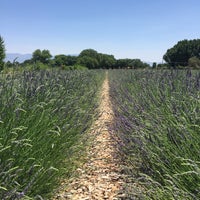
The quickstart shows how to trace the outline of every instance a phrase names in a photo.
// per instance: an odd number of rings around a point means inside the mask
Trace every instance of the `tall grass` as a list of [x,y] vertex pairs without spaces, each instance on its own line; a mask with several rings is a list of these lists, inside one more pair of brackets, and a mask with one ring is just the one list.
[[[200,71],[161,71],[139,70],[137,71],[125,70],[123,71],[113,71],[109,73],[112,100],[116,120],[115,127],[121,140],[120,149],[123,150],[124,161],[126,164],[126,172],[133,181],[127,188],[127,192],[130,199],[200,199],[200,104]],[[141,193],[134,192],[134,184],[140,184],[143,189]]]
[[94,111],[97,106],[97,97],[98,91],[103,79],[103,72],[99,71],[89,71],[85,72],[75,71],[68,72],[64,71],[29,71],[11,75],[0,74],[0,199],[45,199],[50,198],[50,194],[57,184],[61,175],[69,176],[74,167],[73,160],[74,155],[82,149],[81,145],[78,141],[87,130],[91,123],[94,117]]

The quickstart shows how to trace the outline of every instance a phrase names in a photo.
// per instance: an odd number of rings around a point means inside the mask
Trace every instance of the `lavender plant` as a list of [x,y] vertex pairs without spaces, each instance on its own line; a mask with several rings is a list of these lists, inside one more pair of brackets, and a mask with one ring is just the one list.
[[[125,172],[133,182],[127,188],[126,192],[129,199],[200,199],[200,133],[200,71],[176,71],[178,70],[166,71],[141,70],[135,71],[129,70],[109,72],[111,94],[115,116],[115,128],[119,138],[121,139],[120,148],[123,153],[123,160],[126,166]],[[143,189],[142,192],[135,192],[134,185],[140,184]]]
[[75,156],[83,150],[83,146],[80,143],[80,139],[91,125],[94,117],[94,111],[97,106],[97,97],[98,91],[103,79],[103,72],[99,71],[76,71],[70,72],[53,70],[49,71],[24,71],[23,73],[5,74],[0,74],[0,199],[46,199],[50,198],[50,194],[57,185],[61,176],[70,176],[71,171],[75,168],[74,160]]

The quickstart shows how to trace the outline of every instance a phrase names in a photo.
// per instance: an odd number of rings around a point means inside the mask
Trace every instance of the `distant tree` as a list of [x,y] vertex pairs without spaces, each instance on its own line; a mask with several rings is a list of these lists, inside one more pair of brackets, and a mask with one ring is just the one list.
[[39,49],[38,49],[34,51],[32,55],[32,60],[35,62],[39,61],[40,62],[44,64],[48,64],[50,59],[52,56],[49,51],[50,50],[42,50],[42,51]]
[[82,51],[79,55],[79,57],[87,56],[90,57],[94,58],[98,60],[99,55],[97,51],[93,49],[86,49]]
[[21,62],[21,65],[24,66],[28,65],[33,64],[33,59],[29,59],[25,60],[22,64]]
[[169,64],[165,63],[161,63],[163,64],[157,64],[157,69],[166,69],[170,68]]
[[47,64],[48,62],[52,57],[52,55],[51,55],[49,50],[43,50],[42,53],[42,61],[40,62]]
[[5,52],[5,47],[3,38],[0,36],[0,71],[3,70],[4,66]]
[[79,54],[78,58],[77,63],[86,67],[89,69],[95,69],[99,68],[99,54],[96,50],[90,49],[86,49],[84,50]]
[[56,55],[53,60],[54,64],[52,65],[59,67],[70,66],[74,66],[76,64],[77,60],[77,56],[74,56],[61,54],[60,55]]
[[129,59],[118,59],[116,63],[116,68],[126,68],[131,67],[131,61],[133,60]]
[[132,61],[130,63],[130,67],[134,69],[143,68],[151,67],[149,65],[149,64],[143,62],[139,59],[132,59]]
[[180,65],[183,66],[187,66],[190,58],[195,56],[198,58],[200,58],[200,39],[196,39],[192,40],[184,40],[180,41],[173,47],[167,50],[167,51],[163,57],[163,58],[170,66],[175,67]]
[[120,59],[116,60],[113,55],[103,54],[104,53],[99,53],[95,50],[91,49],[86,49],[82,51],[78,57],[78,64],[80,64],[89,68],[89,69],[104,68],[108,69],[111,68],[132,68],[136,69],[139,68],[143,68],[150,67],[148,64],[143,62],[139,59]]
[[111,55],[99,53],[98,58],[99,62],[99,66],[100,68],[104,68],[108,69],[110,68],[114,68],[116,63],[116,60],[113,55]]
[[32,60],[36,62],[37,61],[41,61],[42,53],[40,49],[38,49],[34,51],[32,55]]
[[13,63],[12,63],[9,61],[8,60],[5,64],[6,69],[7,68],[9,68],[13,67]]
[[157,66],[157,63],[155,62],[153,62],[152,67],[154,70]]
[[67,55],[67,66],[72,66],[76,64],[77,60],[77,56]]
[[77,64],[87,67],[89,69],[97,69],[99,67],[99,63],[97,59],[89,56],[82,56],[78,58],[77,63]]
[[129,68],[134,69],[143,68],[150,67],[148,64],[143,62],[139,59],[131,59],[125,58],[127,59],[118,59],[116,64],[116,68]]
[[66,66],[67,64],[67,56],[62,54],[58,55],[57,54],[54,58],[54,62],[55,66],[61,67],[62,66]]
[[200,69],[200,59],[195,56],[193,57],[191,57],[188,62],[189,67],[195,69]]

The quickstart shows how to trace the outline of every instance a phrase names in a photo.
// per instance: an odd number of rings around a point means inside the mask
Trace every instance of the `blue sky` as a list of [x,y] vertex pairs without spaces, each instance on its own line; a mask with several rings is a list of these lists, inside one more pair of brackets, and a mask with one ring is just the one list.
[[161,62],[165,52],[179,41],[185,39],[195,39],[200,38],[200,28],[199,24],[200,18],[200,0],[0,0],[1,9],[0,14],[0,35],[4,38],[6,47],[7,53],[31,53],[37,49],[48,49],[53,55],[60,54],[78,54],[84,49],[91,48],[103,53],[112,54],[117,58],[139,58],[144,61]]

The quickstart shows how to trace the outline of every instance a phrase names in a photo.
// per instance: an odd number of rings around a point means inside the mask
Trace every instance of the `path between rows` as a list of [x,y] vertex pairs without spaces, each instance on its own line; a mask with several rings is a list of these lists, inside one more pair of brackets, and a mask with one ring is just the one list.
[[119,194],[123,184],[123,180],[120,174],[120,163],[119,159],[116,154],[116,146],[115,141],[111,135],[109,128],[112,122],[113,118],[113,113],[110,99],[109,94],[109,84],[107,74],[103,83],[101,92],[100,101],[101,102],[99,108],[101,113],[98,119],[93,124],[89,132],[92,138],[95,134],[95,138],[89,150],[88,155],[88,159],[84,165],[76,171],[79,176],[73,179],[71,183],[68,183],[68,186],[61,191],[56,195],[54,199],[62,200],[66,199],[75,200],[99,200],[103,199],[112,200],[118,199],[117,197]]

